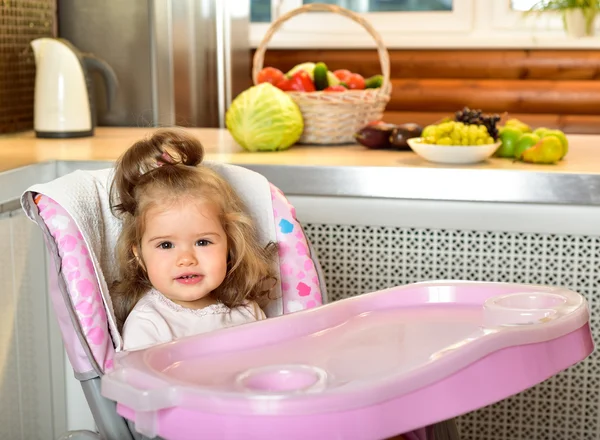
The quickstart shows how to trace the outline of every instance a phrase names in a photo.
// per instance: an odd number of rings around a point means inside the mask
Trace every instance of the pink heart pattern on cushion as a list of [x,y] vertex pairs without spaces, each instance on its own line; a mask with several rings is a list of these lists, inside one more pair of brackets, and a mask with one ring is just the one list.
[[311,291],[311,287],[306,284],[302,282],[299,282],[296,287],[297,290],[299,295],[302,297],[306,297],[306,296],[310,295]]
[[[40,215],[57,244],[60,257],[62,274],[68,282],[67,287],[80,329],[86,340],[94,358],[101,369],[113,366],[114,348],[108,329],[107,316],[95,275],[95,271],[81,233],[68,213],[55,201],[43,195],[36,195],[35,200]],[[90,362],[83,353],[75,361],[71,359],[74,368],[80,372],[93,369]],[[75,332],[73,328],[61,328],[61,332]],[[72,340],[70,335],[65,339]]]
[[307,240],[297,219],[295,210],[278,188],[271,184],[271,196],[273,203],[274,220],[276,227],[276,235],[279,247],[280,275],[281,276],[283,309],[284,313],[291,313],[322,305],[322,294],[315,265],[310,255]]

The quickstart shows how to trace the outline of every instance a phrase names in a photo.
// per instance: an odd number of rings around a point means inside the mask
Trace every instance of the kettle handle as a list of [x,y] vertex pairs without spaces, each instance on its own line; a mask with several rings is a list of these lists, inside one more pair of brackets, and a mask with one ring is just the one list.
[[102,75],[105,82],[107,95],[107,110],[110,110],[114,104],[116,97],[116,93],[118,85],[117,77],[113,69],[105,61],[90,54],[82,54],[82,56],[86,69],[98,71]]

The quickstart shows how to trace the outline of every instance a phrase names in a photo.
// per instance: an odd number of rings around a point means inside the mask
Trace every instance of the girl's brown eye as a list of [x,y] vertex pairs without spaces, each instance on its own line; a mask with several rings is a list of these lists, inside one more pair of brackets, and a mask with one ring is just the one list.
[[171,249],[173,246],[171,242],[161,242],[158,246],[159,248],[164,249]]

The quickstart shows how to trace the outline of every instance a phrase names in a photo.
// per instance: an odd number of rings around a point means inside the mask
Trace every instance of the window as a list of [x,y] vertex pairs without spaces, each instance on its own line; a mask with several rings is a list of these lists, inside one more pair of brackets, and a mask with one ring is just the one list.
[[[391,35],[399,36],[398,30],[405,35],[412,33],[426,34],[432,32],[464,32],[470,29],[473,15],[472,0],[324,0],[328,3],[340,5],[363,15],[377,30],[386,42]],[[299,41],[303,41],[303,47],[373,47],[373,38],[358,25],[345,17],[328,13],[313,12],[298,15],[286,22],[282,28],[274,34],[270,47],[297,47]],[[262,8],[268,8],[269,2],[272,20],[313,0],[251,0],[251,15],[254,22],[251,27],[250,43],[255,47],[259,44],[268,27],[268,23],[262,22],[259,18],[267,14],[257,12]]]
[[269,23],[271,20],[271,0],[252,0],[250,6],[250,21],[253,23]]
[[452,0],[303,0],[302,4],[319,3],[335,4],[359,13],[378,12],[435,11],[452,11]]
[[[359,13],[376,12],[395,12],[418,11],[451,11],[453,0],[303,0],[301,4],[320,3],[335,4]],[[255,23],[270,22],[271,18],[272,0],[251,0],[251,22]],[[275,7],[280,3],[276,2]]]
[[[421,48],[484,48],[491,47],[514,48],[600,48],[600,39],[589,38],[573,39],[566,37],[561,16],[555,13],[523,14],[539,0],[251,0],[251,12],[250,43],[253,48],[259,45],[271,23],[282,15],[303,5],[317,2],[335,4],[351,10],[366,18],[379,34],[388,48],[410,49]],[[345,17],[336,14],[314,12],[297,15],[286,22],[275,32],[268,46],[274,48],[374,48],[373,38],[358,25]]]

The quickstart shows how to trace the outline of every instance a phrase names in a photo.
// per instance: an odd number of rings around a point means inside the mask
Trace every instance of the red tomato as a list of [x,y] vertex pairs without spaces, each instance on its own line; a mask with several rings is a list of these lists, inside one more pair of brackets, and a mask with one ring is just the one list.
[[360,90],[365,89],[365,80],[361,75],[356,73],[353,73],[347,77],[344,81],[348,88],[349,89],[355,89]]
[[343,86],[339,85],[335,85],[333,86],[329,86],[323,90],[326,92],[342,92],[346,90],[348,90]]
[[372,121],[367,124],[368,126],[372,126],[377,125],[385,124],[383,121],[379,120],[374,120],[376,121]]
[[264,67],[259,73],[257,79],[258,84],[268,82],[274,85],[285,79],[283,73],[279,69],[272,67]]
[[352,74],[352,72],[346,69],[339,69],[337,70],[336,70],[332,73],[341,81],[345,81],[346,78]]

